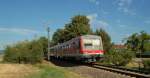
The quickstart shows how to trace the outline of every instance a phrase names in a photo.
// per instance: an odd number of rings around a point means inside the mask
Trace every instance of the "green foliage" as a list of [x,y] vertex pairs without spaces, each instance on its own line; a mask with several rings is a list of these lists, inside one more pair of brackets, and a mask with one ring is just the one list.
[[[38,40],[38,41],[41,45],[43,47],[41,47],[43,51],[45,57],[47,57],[47,53],[48,51],[47,46],[48,48],[48,39],[45,37],[40,37]],[[50,42],[50,44],[51,44],[51,43]]]
[[127,38],[127,40],[125,44],[126,46],[127,44],[127,48],[133,51],[137,51],[139,47],[139,42],[140,44],[139,38],[137,33],[135,33],[133,34]]
[[145,42],[149,42],[150,38],[150,35],[143,31],[139,33],[142,33],[139,35],[140,43],[140,48],[139,49],[143,52],[147,51],[146,50],[144,46],[145,44]]
[[89,20],[86,16],[80,15],[76,15],[78,16],[74,16],[71,21],[70,23],[66,24],[64,29],[58,29],[56,32],[55,31],[53,36],[52,39],[54,45],[58,43],[64,43],[62,42],[67,41],[75,37],[83,35],[90,34],[92,33],[92,30],[90,28]]
[[145,60],[143,61],[144,67],[147,71],[148,69],[150,73],[150,60]]
[[36,73],[30,75],[24,78],[83,78],[75,73],[73,73],[62,68],[57,68],[59,67],[52,66],[49,64],[36,64],[35,66],[39,68],[39,71]]
[[[147,47],[149,47],[150,35],[147,33],[143,31],[141,32],[138,34],[139,33],[135,33],[128,37],[125,44],[129,50],[131,50],[135,52],[137,52],[141,51],[142,52],[149,51],[150,48]],[[148,43],[148,44],[147,45],[147,43]]]
[[65,41],[65,30],[63,29],[58,29],[56,30],[58,31],[54,32],[52,40],[53,42],[53,44],[62,43]]
[[[87,34],[90,34],[91,32],[89,21],[89,19],[85,16],[78,15],[72,18],[72,22],[71,22],[69,27],[68,25],[68,30],[70,28],[71,31],[69,32],[73,31],[74,33],[74,37]],[[66,28],[67,30],[67,25]]]
[[105,30],[101,28],[102,29],[96,30],[97,31],[93,34],[101,36],[104,50],[107,52],[109,51],[112,45],[111,42],[111,38]]
[[144,49],[145,51],[149,51],[150,53],[150,41],[145,41],[144,44]]
[[37,66],[41,69],[40,70],[38,73],[31,75],[28,77],[26,78],[66,78],[63,71],[60,70],[53,67],[51,67],[47,65],[39,65]]
[[124,66],[129,63],[134,56],[133,52],[130,51],[126,49],[119,50],[113,49],[110,50],[110,51],[105,54],[105,58],[104,62],[111,65]]
[[17,63],[30,63],[35,64],[33,63],[41,62],[43,59],[43,53],[47,51],[46,47],[47,43],[46,44],[47,39],[43,37],[41,37],[41,38],[37,40],[27,41],[23,41],[11,46],[7,46],[4,52],[4,61],[8,62]]

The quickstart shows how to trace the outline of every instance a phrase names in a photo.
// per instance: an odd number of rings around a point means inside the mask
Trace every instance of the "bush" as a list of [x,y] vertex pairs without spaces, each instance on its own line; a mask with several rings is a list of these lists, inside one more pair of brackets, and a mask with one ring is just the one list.
[[33,63],[41,62],[43,58],[43,50],[42,46],[43,47],[40,42],[37,41],[39,40],[34,40],[32,41],[23,41],[11,46],[7,46],[4,52],[4,60],[5,62],[20,63],[30,63],[35,64]]
[[110,51],[105,54],[105,58],[104,62],[111,65],[122,66],[126,65],[127,63],[131,61],[131,60],[134,56],[133,52],[130,51],[126,49],[120,50],[111,49]]
[[143,60],[143,64],[145,69],[148,70],[149,70],[150,73],[150,60]]

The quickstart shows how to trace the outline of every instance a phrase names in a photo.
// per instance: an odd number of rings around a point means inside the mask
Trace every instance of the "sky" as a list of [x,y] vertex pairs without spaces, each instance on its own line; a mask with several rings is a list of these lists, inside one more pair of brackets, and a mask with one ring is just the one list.
[[0,0],[0,49],[4,49],[7,45],[13,44],[19,41],[28,40],[34,39],[41,36],[46,36],[46,27],[49,26],[51,30],[51,35],[59,28],[63,28],[65,24],[69,23],[70,22],[72,17],[76,15],[86,15],[90,20],[90,24],[93,31],[97,29],[102,28],[106,30],[111,37],[112,41],[113,42],[117,44],[121,44],[123,39],[126,38],[133,33],[144,31],[148,33],[150,33],[150,0]]

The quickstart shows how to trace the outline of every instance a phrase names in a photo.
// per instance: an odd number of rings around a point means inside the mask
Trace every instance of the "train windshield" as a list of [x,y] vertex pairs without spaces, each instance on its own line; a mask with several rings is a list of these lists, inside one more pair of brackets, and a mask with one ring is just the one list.
[[99,39],[83,39],[84,49],[91,50],[101,50],[102,48],[101,40]]

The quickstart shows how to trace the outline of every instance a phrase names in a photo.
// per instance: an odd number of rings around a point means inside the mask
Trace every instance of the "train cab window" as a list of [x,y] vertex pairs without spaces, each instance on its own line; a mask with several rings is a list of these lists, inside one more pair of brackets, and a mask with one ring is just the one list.
[[101,49],[101,45],[99,44],[101,44],[99,39],[85,39],[83,40],[84,46],[85,49],[94,50],[100,50]]
[[84,46],[86,49],[91,48],[93,46],[92,43],[85,43]]

